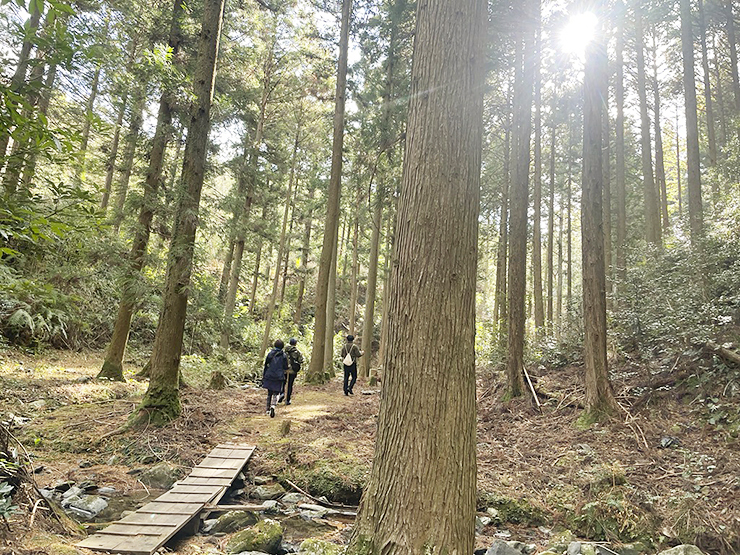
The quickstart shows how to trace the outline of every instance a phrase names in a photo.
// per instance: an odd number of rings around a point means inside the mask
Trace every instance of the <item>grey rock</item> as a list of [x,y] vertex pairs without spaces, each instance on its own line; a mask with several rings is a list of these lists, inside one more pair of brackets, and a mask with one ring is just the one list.
[[86,520],[90,520],[94,518],[108,507],[108,502],[104,499],[102,497],[90,495],[81,495],[66,500],[66,510]]
[[47,403],[44,399],[39,399],[28,404],[28,406],[32,408],[37,410],[42,409],[46,407]]
[[509,541],[508,544],[515,549],[519,551],[525,555],[530,555],[536,551],[537,547],[535,544],[525,544],[521,542],[517,541]]
[[486,555],[521,555],[523,553],[513,547],[507,542],[499,539],[496,539],[486,552]]
[[486,516],[476,516],[476,525],[475,523],[476,532],[480,532],[484,528],[490,524],[491,524],[492,520],[490,517]]
[[649,552],[649,548],[645,545],[640,542],[630,544],[626,544],[614,549],[619,555],[642,555]]
[[166,490],[170,488],[180,476],[180,472],[179,468],[166,462],[162,462],[152,467],[141,472],[139,479],[147,486],[155,489]]
[[[679,439],[671,436],[663,436],[660,441],[659,448],[665,448],[678,447],[682,444]],[[682,547],[681,545],[677,547]]]
[[581,543],[577,541],[572,541],[568,546],[567,551],[567,555],[580,555],[581,551]]
[[39,492],[45,499],[49,500],[53,498],[54,494],[55,493],[53,489],[45,488],[41,488],[40,490],[39,488]]
[[251,495],[254,498],[262,500],[272,500],[280,498],[286,493],[284,488],[279,484],[275,483],[275,484],[257,486],[252,490]]
[[108,486],[97,489],[98,490],[98,494],[101,495],[113,495],[118,492],[117,491],[114,487]]
[[697,547],[693,545],[689,544],[685,544],[663,551],[658,555],[704,555],[704,553]]
[[77,486],[73,486],[62,493],[62,505],[65,506],[68,504],[68,500],[72,498],[78,497],[85,492],[83,489]]
[[296,505],[300,503],[308,503],[308,498],[302,494],[298,493],[286,493],[280,500],[281,503],[287,506]]
[[317,539],[311,538],[301,542],[298,553],[306,555],[341,555],[344,551],[344,546]]
[[581,554],[584,555],[597,555],[596,549],[593,544],[585,543],[581,545]]
[[59,481],[54,484],[53,489],[58,492],[64,492],[68,490],[73,486],[75,485],[74,482],[70,481]]
[[262,503],[262,509],[265,513],[270,514],[275,514],[280,512],[279,505],[278,501],[272,500],[267,500]]
[[254,484],[257,485],[266,485],[272,483],[274,480],[274,478],[270,476],[255,476],[253,480]]
[[202,533],[206,534],[211,533],[211,532],[218,521],[218,519],[214,518],[212,519],[207,519],[203,521],[202,527],[201,529]]

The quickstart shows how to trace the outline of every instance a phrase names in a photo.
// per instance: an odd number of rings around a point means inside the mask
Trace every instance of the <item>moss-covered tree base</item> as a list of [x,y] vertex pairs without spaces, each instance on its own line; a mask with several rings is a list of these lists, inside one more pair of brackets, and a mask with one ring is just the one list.
[[123,369],[122,365],[114,363],[106,359],[103,364],[102,368],[99,373],[96,377],[96,379],[104,379],[114,381],[124,382]]
[[158,387],[152,388],[150,387],[141,404],[131,418],[129,425],[135,427],[151,425],[156,426],[162,426],[167,424],[179,416],[182,410],[179,393],[179,389]]

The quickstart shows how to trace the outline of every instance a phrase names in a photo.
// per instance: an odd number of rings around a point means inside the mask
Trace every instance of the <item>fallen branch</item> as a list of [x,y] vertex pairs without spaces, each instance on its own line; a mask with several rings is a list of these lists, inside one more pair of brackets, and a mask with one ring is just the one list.
[[201,510],[201,512],[206,511],[260,511],[266,508],[262,505],[253,505],[249,504],[235,505],[228,505],[210,504],[206,504]]
[[329,508],[340,509],[355,509],[358,507],[351,506],[347,506],[339,504],[335,504],[324,501],[313,496],[289,480],[284,480],[293,488],[310,499],[321,505]]
[[715,353],[725,360],[740,366],[740,354],[733,351],[729,349],[723,347],[709,340],[706,344],[706,348]]
[[539,402],[537,394],[533,386],[532,382],[528,373],[525,366],[523,364],[522,368],[531,392],[537,407],[541,412],[542,410],[540,402]]

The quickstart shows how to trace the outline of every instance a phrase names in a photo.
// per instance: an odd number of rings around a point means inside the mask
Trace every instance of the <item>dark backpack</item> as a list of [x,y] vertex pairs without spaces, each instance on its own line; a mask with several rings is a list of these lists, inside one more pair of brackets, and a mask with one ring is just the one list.
[[292,369],[293,370],[297,373],[301,368],[301,365],[299,361],[293,357],[292,353],[288,358]]

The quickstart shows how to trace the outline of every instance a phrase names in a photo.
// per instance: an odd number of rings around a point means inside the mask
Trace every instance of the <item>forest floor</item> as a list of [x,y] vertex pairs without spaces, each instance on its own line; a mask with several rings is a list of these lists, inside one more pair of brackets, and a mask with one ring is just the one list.
[[[683,359],[649,363],[625,359],[613,362],[615,390],[625,413],[607,423],[582,423],[581,366],[532,370],[542,405],[541,411],[529,399],[501,402],[504,386],[500,373],[479,369],[478,396],[478,471],[480,516],[489,516],[478,527],[476,547],[487,547],[495,537],[534,543],[542,551],[552,533],[568,528],[579,536],[616,543],[650,538],[648,552],[679,543],[694,543],[710,554],[740,553],[740,442],[738,438],[740,374],[737,369],[708,370],[712,357],[688,356]],[[160,493],[151,491],[129,472],[165,460],[179,466],[184,475],[218,443],[230,441],[258,446],[248,466],[249,477],[270,475],[346,504],[354,503],[371,464],[379,399],[378,391],[359,382],[352,397],[343,396],[340,376],[323,386],[308,386],[297,380],[292,406],[280,405],[274,420],[265,415],[264,391],[251,386],[207,390],[208,377],[184,364],[183,415],[168,427],[113,433],[124,424],[146,389],[146,382],[133,379],[134,363],[125,383],[99,383],[93,379],[102,364],[102,353],[49,352],[33,357],[17,351],[0,351],[0,421],[13,420],[11,446],[15,445],[39,489],[63,481],[90,480],[101,486],[111,486],[138,504]],[[43,509],[14,498],[20,510],[0,527],[0,553],[20,555],[63,553],[84,536],[79,527],[65,526],[66,532]],[[182,539],[171,548],[181,555],[220,551],[224,538],[200,535]],[[332,522],[320,535],[339,544],[348,538],[350,523]],[[301,540],[305,530],[288,532],[289,541]]]

